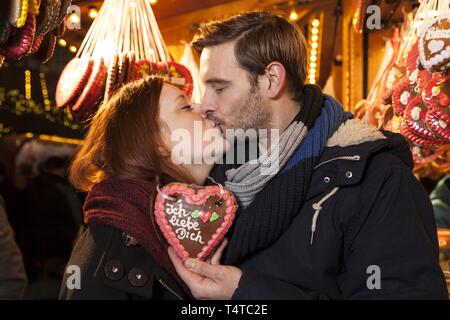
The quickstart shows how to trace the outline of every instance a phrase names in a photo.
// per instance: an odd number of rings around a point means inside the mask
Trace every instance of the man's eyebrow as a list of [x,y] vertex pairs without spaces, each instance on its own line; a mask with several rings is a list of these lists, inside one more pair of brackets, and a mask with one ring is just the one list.
[[209,79],[205,81],[205,83],[210,84],[229,84],[232,82],[230,81],[218,78],[211,78],[213,79]]

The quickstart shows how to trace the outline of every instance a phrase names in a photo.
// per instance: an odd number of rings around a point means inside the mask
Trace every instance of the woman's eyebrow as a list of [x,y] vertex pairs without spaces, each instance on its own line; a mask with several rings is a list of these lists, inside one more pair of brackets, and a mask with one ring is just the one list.
[[175,102],[176,102],[181,99],[183,99],[184,101],[185,97],[183,94],[181,94],[176,98]]

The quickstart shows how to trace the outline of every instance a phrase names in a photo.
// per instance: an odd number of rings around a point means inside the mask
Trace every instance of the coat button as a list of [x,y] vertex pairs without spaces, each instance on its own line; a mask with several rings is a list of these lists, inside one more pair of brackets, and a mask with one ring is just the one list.
[[123,277],[124,273],[124,269],[122,264],[120,261],[116,260],[109,260],[105,265],[104,271],[107,278],[114,281],[119,280]]
[[326,184],[330,183],[331,180],[330,177],[326,176],[328,177],[324,177],[324,179],[323,179]]
[[352,172],[351,171],[347,171],[346,173],[346,177],[349,179],[352,178]]
[[148,277],[146,273],[142,270],[138,268],[132,268],[129,273],[128,275],[128,279],[133,287],[141,287],[146,285],[148,281]]

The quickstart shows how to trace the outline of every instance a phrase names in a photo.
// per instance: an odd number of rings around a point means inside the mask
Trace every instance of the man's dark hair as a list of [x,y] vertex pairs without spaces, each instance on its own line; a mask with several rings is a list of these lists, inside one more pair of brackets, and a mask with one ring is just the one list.
[[248,70],[253,85],[257,83],[257,77],[264,74],[268,65],[274,61],[280,62],[285,68],[287,75],[287,86],[295,101],[301,102],[302,96],[302,90],[306,76],[306,42],[302,32],[285,18],[269,12],[248,12],[223,20],[217,20],[201,26],[192,43],[193,47],[200,53],[205,48],[236,40],[234,52],[237,60],[243,69]]

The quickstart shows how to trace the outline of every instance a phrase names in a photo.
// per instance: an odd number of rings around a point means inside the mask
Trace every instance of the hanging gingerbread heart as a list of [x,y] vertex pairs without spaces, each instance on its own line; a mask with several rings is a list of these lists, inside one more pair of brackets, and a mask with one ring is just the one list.
[[411,48],[407,56],[406,61],[406,67],[408,71],[409,74],[411,74],[417,69],[417,65],[419,57],[419,49],[418,47],[419,45],[418,41],[416,41]]
[[414,163],[421,165],[432,162],[433,161],[437,159],[444,151],[443,147],[441,146],[439,147],[431,145],[432,146],[426,146],[414,143],[415,142],[410,142],[409,145],[410,145],[410,149],[412,154]]
[[55,97],[57,107],[63,108],[81,94],[82,91],[91,74],[93,68],[94,60],[87,58],[74,58],[67,64],[62,72],[57,85]]
[[[404,120],[409,129],[424,140],[421,144],[442,144],[442,141],[435,136],[427,127],[425,122],[428,109],[426,105],[423,101],[421,96],[417,96],[408,104],[405,110],[404,115]],[[404,130],[405,132],[408,130]]]
[[89,79],[85,85],[83,90],[79,97],[77,98],[72,107],[72,112],[75,117],[80,121],[86,120],[95,110],[101,99],[104,93],[105,82],[107,74],[107,68],[104,62],[104,58],[100,58],[95,60],[92,72],[90,75]]
[[409,102],[417,96],[417,92],[415,90],[417,83],[411,83],[409,77],[403,77],[394,87],[392,95],[392,105],[394,110],[397,115],[403,116],[405,109]]
[[180,183],[170,183],[162,188],[156,197],[154,209],[156,221],[169,244],[174,248],[180,258],[184,260],[189,257],[204,260],[210,255],[215,247],[219,245],[221,241],[231,226],[237,210],[236,200],[230,191],[220,185],[210,186],[205,187]]
[[7,20],[1,19],[0,17],[0,45],[2,45],[7,41],[11,31],[11,28]]
[[28,9],[29,1],[27,0],[7,0],[11,2],[11,5],[9,17],[9,21],[14,27],[18,28],[22,28],[25,24],[27,19],[28,13]]
[[166,62],[154,63],[147,60],[141,60],[136,62],[135,67],[135,78],[137,79],[141,78],[145,75],[148,75],[154,73],[162,73],[167,75],[169,82],[183,90],[188,97],[191,97],[193,92],[193,80],[192,76],[190,72],[186,67],[182,65],[172,61]]
[[104,101],[108,101],[111,97],[116,88],[117,83],[118,69],[118,54],[114,54],[113,58],[108,68],[108,71],[106,81],[105,93],[104,97]]
[[446,77],[439,74],[440,73],[435,73],[425,88],[422,93],[422,98],[433,113],[441,119],[447,122],[450,122],[450,77]]
[[445,143],[441,140],[437,138],[430,139],[424,138],[424,137],[417,134],[417,132],[411,129],[406,122],[403,121],[400,126],[400,133],[408,140],[416,145],[421,146],[429,146],[427,147],[435,146],[439,146],[443,144]]
[[426,119],[426,123],[428,128],[436,135],[445,141],[445,142],[450,143],[450,123],[445,121],[441,119],[437,116],[431,111],[430,110],[427,114]]
[[55,49],[56,43],[57,38],[52,34],[51,33],[47,33],[43,35],[43,39],[41,44],[39,48],[35,54],[35,57],[41,61],[43,63],[47,62],[53,55]]
[[429,24],[424,27],[419,39],[419,53],[420,61],[423,67],[430,72],[444,70],[449,66],[450,62],[450,15],[446,14],[447,15],[441,15],[432,20]]
[[45,34],[52,29],[54,23],[58,16],[61,5],[60,1],[56,0],[42,0],[39,14],[37,18],[36,36],[39,36]]
[[8,59],[18,60],[22,58],[31,48],[35,36],[36,22],[36,17],[30,14],[27,18],[25,25],[21,28],[15,30],[15,34],[10,36],[6,43],[0,47],[0,54],[4,55]]

